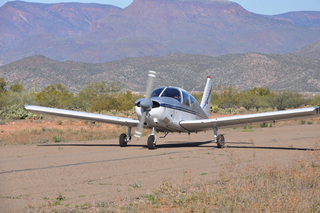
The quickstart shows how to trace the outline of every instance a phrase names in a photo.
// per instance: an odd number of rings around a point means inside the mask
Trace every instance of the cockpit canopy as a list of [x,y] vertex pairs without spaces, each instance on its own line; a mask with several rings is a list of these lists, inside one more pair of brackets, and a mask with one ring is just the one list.
[[199,105],[195,98],[191,95],[185,91],[181,89],[174,87],[159,87],[161,88],[157,88],[151,92],[151,97],[167,97],[176,99],[179,102],[185,105],[195,109],[197,105]]

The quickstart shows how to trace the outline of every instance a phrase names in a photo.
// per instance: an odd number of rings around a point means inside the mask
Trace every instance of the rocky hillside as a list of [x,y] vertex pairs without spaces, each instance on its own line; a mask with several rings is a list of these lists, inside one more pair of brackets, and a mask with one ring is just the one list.
[[7,82],[21,81],[26,88],[32,88],[34,81],[38,91],[51,84],[60,83],[66,85],[69,90],[75,92],[84,87],[86,83],[98,81],[120,81],[126,89],[137,91],[144,91],[146,87],[147,70],[155,70],[158,74],[155,82],[156,86],[167,86],[169,85],[182,87],[189,91],[193,90],[202,91],[206,80],[206,76],[211,75],[215,87],[222,85],[233,85],[242,89],[264,86],[273,90],[287,89],[305,92],[320,92],[320,59],[308,58],[290,54],[285,55],[273,54],[248,53],[242,54],[231,54],[217,57],[179,53],[157,57],[150,57],[128,58],[107,63],[93,64],[68,61],[64,62],[54,61],[43,56],[32,56],[0,67],[0,78],[4,77]]
[[293,54],[299,55],[301,56],[313,58],[320,59],[320,40],[317,41],[302,48],[298,50],[293,52]]

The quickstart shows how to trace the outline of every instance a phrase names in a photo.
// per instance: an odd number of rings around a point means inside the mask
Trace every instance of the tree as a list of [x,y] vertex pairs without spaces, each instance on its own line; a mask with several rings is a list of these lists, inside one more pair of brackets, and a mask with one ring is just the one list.
[[247,109],[248,111],[251,108],[256,108],[258,110],[260,108],[265,106],[263,99],[264,98],[260,96],[255,94],[256,93],[252,93],[249,91],[245,91],[247,92],[242,92],[240,95],[240,97],[238,105],[240,108],[241,106]]
[[7,82],[3,79],[5,78],[0,78],[0,94],[2,94],[6,92],[7,91],[6,86],[7,86]]
[[20,93],[24,90],[23,87],[22,83],[19,83],[17,80],[15,83],[9,86],[9,90],[13,92],[17,92]]
[[88,83],[86,87],[79,92],[78,97],[77,97],[80,108],[87,111],[96,111],[100,112],[101,111],[110,110],[111,108],[115,108],[117,104],[116,94],[120,92],[122,88],[119,82],[115,82],[107,83],[105,81],[101,82]]
[[272,108],[276,108],[279,110],[283,110],[287,108],[297,108],[304,104],[304,100],[302,95],[296,92],[286,91],[288,90],[283,90],[276,93],[271,94],[268,99],[268,103],[270,104]]
[[36,97],[39,102],[40,105],[42,106],[58,108],[70,108],[70,102],[71,104],[73,98],[73,94],[68,92],[68,90],[63,85],[59,84],[54,84],[56,85],[52,85],[45,87],[40,93],[36,94]]
[[212,97],[211,103],[212,105],[216,105],[219,107],[224,109],[234,107],[232,106],[238,105],[239,99],[239,90],[230,85],[229,87],[219,87],[213,92]]
[[252,88],[254,89],[249,90],[249,93],[254,94],[260,96],[267,96],[271,94],[270,90],[268,89],[266,89],[262,87],[257,88],[257,87]]

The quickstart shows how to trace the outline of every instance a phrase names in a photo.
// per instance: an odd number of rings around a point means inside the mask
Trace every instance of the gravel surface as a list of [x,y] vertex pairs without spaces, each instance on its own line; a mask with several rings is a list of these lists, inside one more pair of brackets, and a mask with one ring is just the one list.
[[211,143],[213,138],[213,131],[196,134],[169,134],[164,140],[158,137],[163,135],[158,133],[157,150],[148,150],[146,146],[147,136],[140,139],[134,139],[124,148],[119,147],[117,139],[98,141],[92,141],[57,143],[23,146],[0,146],[0,212],[20,212],[29,207],[39,208],[39,206],[53,204],[60,193],[65,198],[57,208],[73,207],[89,203],[93,204],[102,201],[111,201],[131,199],[151,192],[158,187],[165,180],[178,184],[190,177],[192,184],[202,183],[218,179],[221,172],[227,172],[226,166],[232,161],[239,161],[239,167],[254,163],[264,166],[270,164],[288,164],[300,154],[317,147],[320,143],[320,123],[311,125],[295,125],[267,128],[256,128],[247,132],[242,128],[220,130],[219,134],[225,134],[227,148],[217,149],[215,143]]

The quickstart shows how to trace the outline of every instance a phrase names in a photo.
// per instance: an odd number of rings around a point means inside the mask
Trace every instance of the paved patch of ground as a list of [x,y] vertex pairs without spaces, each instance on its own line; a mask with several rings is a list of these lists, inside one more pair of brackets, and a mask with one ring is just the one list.
[[0,146],[0,212],[20,212],[27,207],[37,207],[54,203],[59,194],[66,198],[59,207],[81,205],[103,201],[109,201],[121,199],[130,199],[157,189],[164,179],[178,184],[190,178],[192,183],[201,183],[217,179],[222,171],[227,172],[226,167],[229,163],[235,161],[240,162],[240,166],[256,163],[262,166],[268,164],[288,164],[302,153],[306,153],[310,149],[318,148],[320,144],[320,124],[296,125],[248,130],[242,128],[222,130],[218,132],[225,134],[228,148],[218,150],[215,143],[211,143],[213,138],[213,132],[209,131],[205,133],[193,134],[169,134],[165,139],[160,139],[158,133],[157,150],[147,150],[146,145],[147,137],[132,140],[126,148],[118,147],[118,139],[98,141],[90,141],[46,144],[42,145],[18,146]]

